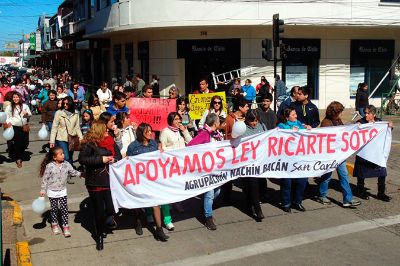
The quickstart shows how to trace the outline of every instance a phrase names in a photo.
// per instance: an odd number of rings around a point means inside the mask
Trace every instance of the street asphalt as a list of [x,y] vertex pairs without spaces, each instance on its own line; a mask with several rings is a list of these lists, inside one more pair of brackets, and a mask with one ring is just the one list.
[[[390,117],[394,122],[393,140],[391,153],[388,163],[387,192],[393,199],[388,204],[373,197],[369,200],[361,200],[362,204],[355,209],[345,209],[341,207],[342,193],[335,173],[330,185],[329,197],[332,201],[332,205],[324,206],[314,200],[317,185],[311,177],[306,198],[303,203],[307,211],[303,213],[296,211],[288,214],[279,209],[279,188],[274,180],[268,182],[270,201],[261,205],[266,218],[261,222],[257,222],[244,212],[244,198],[239,188],[235,188],[233,196],[234,206],[221,207],[214,211],[218,229],[214,231],[207,230],[202,223],[200,211],[201,201],[195,198],[184,202],[185,212],[181,214],[172,209],[172,214],[175,231],[167,233],[171,237],[167,243],[157,242],[149,230],[145,228],[143,236],[136,236],[133,226],[132,215],[128,210],[116,219],[120,227],[105,238],[105,249],[100,252],[95,249],[95,243],[90,234],[93,230],[91,209],[83,179],[76,179],[74,184],[68,184],[69,215],[72,238],[66,239],[61,235],[53,236],[47,219],[33,212],[30,207],[33,200],[39,196],[40,182],[38,175],[39,166],[44,154],[39,153],[44,142],[38,139],[37,133],[40,128],[38,116],[34,116],[31,123],[31,140],[28,152],[32,153],[19,170],[13,162],[7,162],[6,146],[3,137],[0,141],[0,185],[3,191],[15,199],[23,209],[24,222],[17,235],[19,241],[29,241],[31,250],[33,265],[156,265],[160,264],[173,265],[365,265],[400,265],[400,180],[398,176],[400,165],[400,117]],[[376,179],[368,179],[366,185],[374,196],[377,192]],[[356,179],[352,177],[351,181],[354,192]],[[348,122],[351,113],[343,119]],[[350,158],[347,162],[353,162],[355,158]]]

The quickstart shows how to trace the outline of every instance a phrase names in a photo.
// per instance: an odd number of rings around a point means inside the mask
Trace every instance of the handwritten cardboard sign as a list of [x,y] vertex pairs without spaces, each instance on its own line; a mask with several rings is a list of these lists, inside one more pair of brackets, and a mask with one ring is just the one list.
[[147,98],[132,98],[130,101],[130,117],[131,121],[137,123],[138,125],[141,123],[147,123],[151,125],[153,130],[160,131],[168,126],[167,119],[168,113],[176,111],[176,99]]
[[226,97],[225,92],[215,92],[217,93],[199,94],[189,94],[189,100],[190,112],[189,112],[191,119],[195,120],[200,119],[201,119],[203,112],[210,107],[210,103],[213,96],[217,95],[221,97],[223,105],[223,110],[228,114],[227,110]]

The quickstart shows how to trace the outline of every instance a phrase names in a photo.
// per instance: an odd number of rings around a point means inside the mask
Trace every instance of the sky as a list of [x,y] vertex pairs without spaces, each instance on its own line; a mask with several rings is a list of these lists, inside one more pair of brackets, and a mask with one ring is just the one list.
[[0,0],[0,50],[6,50],[4,46],[6,42],[17,42],[22,39],[22,31],[26,34],[36,31],[39,16],[43,15],[53,16],[57,11],[58,6],[65,0]]

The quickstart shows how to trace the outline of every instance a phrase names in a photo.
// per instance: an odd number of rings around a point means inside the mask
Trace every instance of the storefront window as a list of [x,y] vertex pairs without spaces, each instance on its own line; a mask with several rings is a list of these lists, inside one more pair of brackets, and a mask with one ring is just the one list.
[[125,57],[127,61],[127,73],[132,76],[134,74],[133,59],[133,43],[126,43],[125,46]]
[[318,99],[319,81],[319,69],[320,47],[320,39],[284,39],[282,42],[284,45],[286,59],[283,61],[282,68],[282,79],[285,81],[287,89],[289,90],[294,86],[308,86],[311,90],[310,99]]
[[115,71],[117,80],[120,81],[122,77],[121,57],[121,44],[117,44],[115,45],[114,46],[114,53]]
[[[391,65],[394,54],[394,40],[351,40],[351,54],[350,77],[350,96],[355,97],[357,89],[359,83],[366,82],[369,86],[369,94],[373,91],[385,75]],[[390,74],[383,81],[382,83],[372,97],[381,97],[383,93],[389,92],[390,88]]]

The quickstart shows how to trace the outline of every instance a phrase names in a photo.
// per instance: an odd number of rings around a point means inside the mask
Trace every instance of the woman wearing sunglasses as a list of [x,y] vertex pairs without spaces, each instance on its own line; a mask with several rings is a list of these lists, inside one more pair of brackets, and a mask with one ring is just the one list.
[[225,127],[225,120],[227,115],[223,109],[223,104],[222,99],[220,96],[216,95],[212,97],[209,108],[204,111],[201,119],[199,123],[199,128],[202,129],[204,125],[206,118],[208,114],[213,113],[217,114],[220,120],[220,125],[218,129],[217,127],[218,130],[226,128]]

